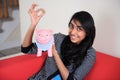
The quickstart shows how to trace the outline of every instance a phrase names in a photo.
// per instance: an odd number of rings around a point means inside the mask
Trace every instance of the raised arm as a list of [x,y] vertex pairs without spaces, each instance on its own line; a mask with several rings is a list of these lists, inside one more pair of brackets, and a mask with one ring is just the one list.
[[[33,4],[29,10],[28,12],[31,20],[31,23],[29,28],[26,34],[22,44],[23,47],[27,47],[32,44],[32,39],[35,28],[38,23],[44,14],[45,13],[44,9],[40,8],[36,10],[35,11],[35,6],[36,8],[37,4]],[[40,13],[39,15],[37,14]]]

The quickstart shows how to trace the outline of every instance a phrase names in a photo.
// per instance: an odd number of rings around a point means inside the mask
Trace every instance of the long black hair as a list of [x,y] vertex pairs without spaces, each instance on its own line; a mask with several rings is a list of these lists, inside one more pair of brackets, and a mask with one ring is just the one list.
[[72,17],[69,22],[68,26],[69,26],[72,20],[79,21],[86,33],[86,36],[84,40],[79,44],[72,43],[70,39],[69,35],[65,37],[62,43],[61,47],[61,51],[63,63],[67,66],[67,65],[74,64],[73,68],[74,70],[80,65],[81,65],[83,60],[87,53],[88,47],[89,49],[92,45],[94,41],[95,35],[95,28],[94,21],[92,17],[88,12],[84,11],[79,11],[81,12],[76,12]]

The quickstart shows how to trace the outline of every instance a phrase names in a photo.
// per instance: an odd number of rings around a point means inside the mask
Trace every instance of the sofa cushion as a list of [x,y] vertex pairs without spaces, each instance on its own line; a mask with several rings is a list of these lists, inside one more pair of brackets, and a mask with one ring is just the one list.
[[88,75],[87,75],[85,80],[120,80],[120,58],[115,57],[105,54],[101,52],[97,52],[97,55],[96,62],[93,68]]
[[0,80],[26,80],[32,75],[41,69],[43,65],[47,55],[46,54],[45,52],[42,56],[38,57],[37,58],[36,54],[32,55],[34,54],[28,55],[24,55],[18,56],[11,58],[6,59],[4,60],[0,60]]
[[[24,55],[11,58],[6,59],[4,60],[0,60],[0,80],[26,80],[32,75],[41,69],[44,64],[44,62],[47,56],[47,53],[45,53],[40,57],[35,56],[37,55]],[[119,58],[108,55],[101,52],[97,52],[97,56],[95,64],[93,68],[88,74],[85,79],[86,80],[120,80],[120,60]]]

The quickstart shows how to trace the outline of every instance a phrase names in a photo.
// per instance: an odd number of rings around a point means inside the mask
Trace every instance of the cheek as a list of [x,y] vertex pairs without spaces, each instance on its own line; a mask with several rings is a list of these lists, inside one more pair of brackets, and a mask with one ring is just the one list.
[[76,35],[81,39],[84,39],[86,37],[86,33],[84,31],[80,31],[79,33],[78,31]]
[[70,33],[70,30],[68,28],[68,33]]
[[86,35],[86,33],[84,32],[79,34],[81,40],[85,39]]
[[68,35],[69,34],[73,31],[69,29],[68,31]]

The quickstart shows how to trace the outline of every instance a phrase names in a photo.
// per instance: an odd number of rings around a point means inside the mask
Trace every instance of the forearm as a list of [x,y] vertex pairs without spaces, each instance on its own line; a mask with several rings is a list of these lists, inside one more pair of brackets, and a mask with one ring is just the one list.
[[[38,13],[42,10],[40,9],[34,10],[37,5],[38,4],[33,4],[29,10],[28,12],[30,16],[31,20],[31,24],[27,32],[23,41],[23,42],[22,46],[25,47],[27,47],[32,44],[32,39],[35,28],[41,18],[45,13],[46,12],[42,12],[39,16]],[[43,8],[42,11],[44,10]]]
[[23,41],[23,42],[22,46],[25,47],[27,47],[32,44],[32,39],[35,28],[35,26],[31,25],[30,26],[27,32]]
[[61,75],[63,79],[63,80],[67,80],[67,79],[69,75],[69,70],[66,68],[61,59],[57,53],[56,51],[55,54],[53,54],[55,60],[59,70]]

